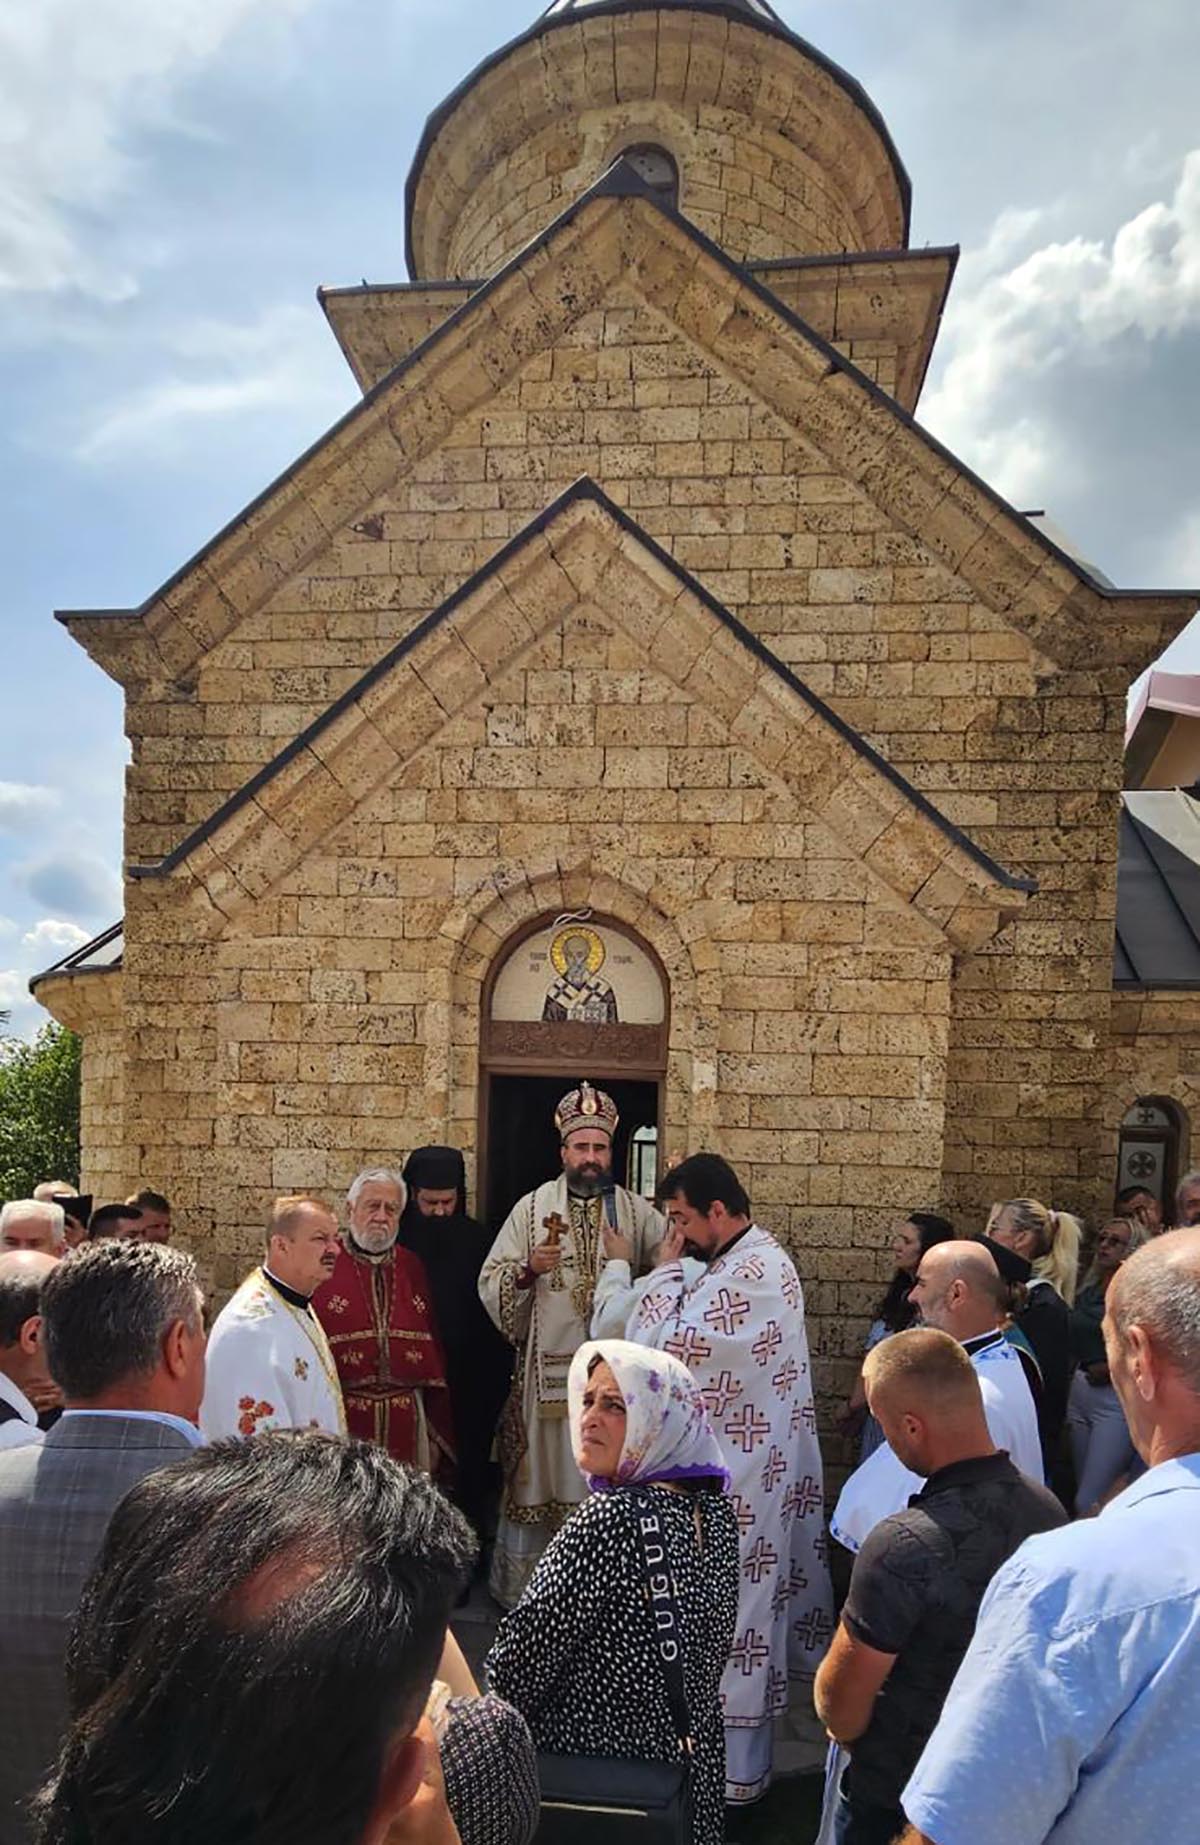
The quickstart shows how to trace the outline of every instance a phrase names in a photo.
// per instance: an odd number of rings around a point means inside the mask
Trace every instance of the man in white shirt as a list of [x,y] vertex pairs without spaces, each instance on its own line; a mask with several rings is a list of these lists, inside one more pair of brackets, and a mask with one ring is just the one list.
[[43,1436],[38,1426],[38,1413],[27,1392],[44,1390],[51,1383],[41,1339],[40,1296],[43,1279],[57,1267],[57,1258],[38,1252],[22,1251],[0,1254],[0,1451],[42,1442]]
[[[965,1347],[979,1378],[988,1428],[995,1447],[1008,1453],[1017,1469],[1038,1484],[1045,1483],[1036,1408],[1020,1357],[1003,1330],[1009,1293],[991,1253],[979,1242],[951,1241],[933,1246],[922,1259],[909,1300],[917,1307],[920,1323],[948,1333]],[[847,1479],[830,1524],[834,1539],[855,1553],[880,1519],[903,1510],[922,1487],[922,1478],[906,1469],[888,1445],[878,1449]]]
[[313,1294],[333,1275],[341,1247],[336,1219],[325,1205],[305,1196],[276,1199],[269,1218],[265,1262],[250,1274],[217,1319],[209,1339],[206,1388],[200,1414],[201,1430],[208,1441],[235,1435],[244,1437],[279,1429],[320,1429],[335,1435],[346,1435],[346,1422],[336,1366],[325,1333],[310,1304]]

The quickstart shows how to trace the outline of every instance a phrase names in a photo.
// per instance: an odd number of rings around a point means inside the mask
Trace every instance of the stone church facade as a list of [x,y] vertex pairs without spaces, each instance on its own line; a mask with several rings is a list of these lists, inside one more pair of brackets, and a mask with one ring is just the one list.
[[[132,758],[125,801],[125,925],[36,982],[37,997],[84,1036],[85,1187],[118,1195],[140,1180],[169,1189],[215,1288],[228,1291],[255,1250],[267,1199],[282,1189],[339,1193],[355,1170],[432,1140],[464,1146],[483,1199],[500,1202],[498,1164],[533,1119],[520,1098],[582,1074],[627,1084],[661,1156],[715,1147],[742,1169],[762,1220],[798,1253],[827,1394],[845,1385],[897,1210],[939,1206],[975,1224],[993,1198],[1027,1192],[1090,1211],[1106,1202],[1121,1117],[1142,1091],[1174,1095],[1181,1079],[1169,995],[1114,996],[1114,922],[1126,686],[1194,613],[1194,597],[1115,591],[1058,548],[920,429],[914,418],[956,252],[909,249],[909,183],[881,118],[861,89],[755,0],[561,3],[474,74],[430,120],[407,191],[409,284],[323,291],[322,305],[364,395],[348,416],[138,611],[64,614],[69,632],[124,689]],[[603,938],[614,961],[653,967],[661,995],[631,1022],[602,988],[590,1014],[504,1017],[493,1001],[513,957],[568,918]]]

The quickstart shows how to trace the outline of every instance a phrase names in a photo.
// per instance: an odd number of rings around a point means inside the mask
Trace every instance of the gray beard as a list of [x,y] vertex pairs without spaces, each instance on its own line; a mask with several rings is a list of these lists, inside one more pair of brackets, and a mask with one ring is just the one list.
[[568,1179],[568,1191],[571,1196],[586,1200],[599,1196],[605,1188],[606,1175],[578,1175]]
[[370,1230],[356,1231],[352,1229],[350,1233],[352,1241],[363,1254],[378,1260],[390,1253],[396,1242],[399,1231],[388,1231]]

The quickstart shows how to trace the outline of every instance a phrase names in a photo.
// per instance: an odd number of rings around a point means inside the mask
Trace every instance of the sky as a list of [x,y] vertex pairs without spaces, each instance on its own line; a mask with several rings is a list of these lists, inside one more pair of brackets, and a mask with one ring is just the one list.
[[[137,606],[357,399],[355,386],[314,299],[317,285],[403,280],[403,187],[424,119],[479,59],[533,22],[535,0],[0,0],[0,826],[0,1003],[22,1035],[46,1020],[25,991],[28,978],[119,917],[123,743],[120,693],[52,618],[55,608]],[[1200,12],[1194,0],[1004,0],[920,0],[775,0],[785,21],[860,78],[884,114],[914,182],[913,244],[961,243],[961,261],[920,419],[1021,508],[1045,508],[1083,553],[1122,587],[1200,587],[1200,123],[1195,108]],[[1200,641],[1186,637],[1177,656],[1200,667]]]

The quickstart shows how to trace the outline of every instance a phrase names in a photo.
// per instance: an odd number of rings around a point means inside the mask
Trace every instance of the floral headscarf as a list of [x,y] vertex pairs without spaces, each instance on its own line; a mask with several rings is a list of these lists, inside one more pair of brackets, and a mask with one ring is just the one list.
[[684,1364],[666,1354],[625,1341],[607,1340],[586,1343],[575,1353],[568,1379],[568,1401],[573,1448],[578,1453],[589,1367],[597,1356],[610,1366],[624,1400],[626,1412],[626,1437],[616,1475],[612,1480],[585,1475],[592,1492],[621,1486],[708,1479],[727,1492],[730,1476],[713,1430],[699,1385]]

